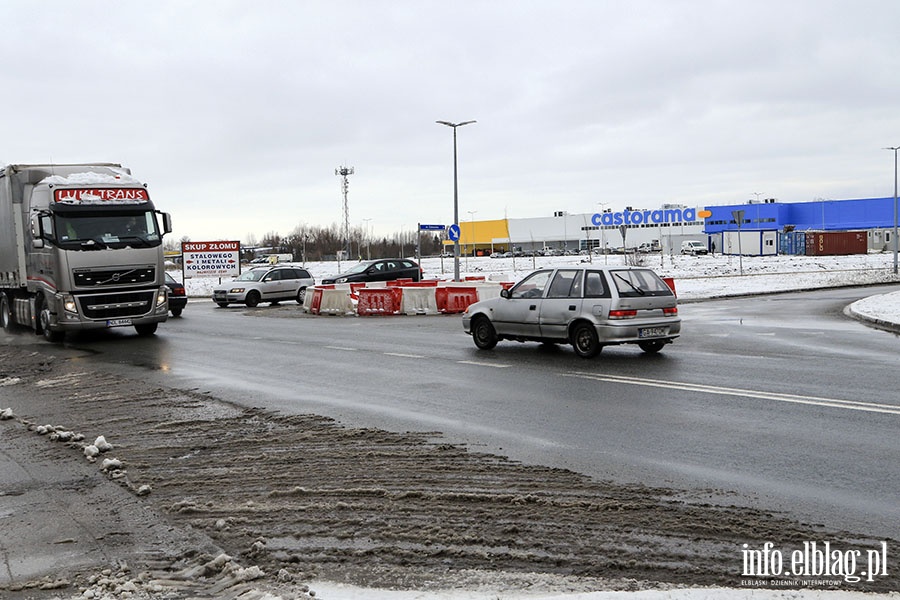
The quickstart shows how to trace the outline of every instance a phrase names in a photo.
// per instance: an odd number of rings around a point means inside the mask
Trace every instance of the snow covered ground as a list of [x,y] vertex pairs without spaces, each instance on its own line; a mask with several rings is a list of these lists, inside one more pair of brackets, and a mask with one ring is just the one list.
[[[900,282],[900,277],[893,275],[893,256],[890,252],[864,255],[811,257],[803,256],[738,257],[734,256],[664,256],[653,254],[639,256],[643,264],[665,277],[672,277],[680,300],[685,301],[719,297],[791,291],[832,287]],[[589,266],[588,257],[576,256],[492,259],[488,257],[460,258],[460,276],[482,276],[491,281],[517,281],[537,268],[560,266]],[[873,320],[900,323],[900,292],[876,295],[855,303],[851,310],[859,316]],[[421,262],[426,278],[448,280],[453,279],[453,259],[425,258]],[[187,294],[192,297],[211,297],[211,291],[219,282],[219,278],[194,278],[186,281]],[[338,272],[338,262],[310,262],[305,265],[317,280]],[[591,257],[592,264],[622,265],[625,259],[622,255]],[[344,271],[356,262],[343,261],[341,266]],[[181,271],[175,271],[174,276],[181,281]]]

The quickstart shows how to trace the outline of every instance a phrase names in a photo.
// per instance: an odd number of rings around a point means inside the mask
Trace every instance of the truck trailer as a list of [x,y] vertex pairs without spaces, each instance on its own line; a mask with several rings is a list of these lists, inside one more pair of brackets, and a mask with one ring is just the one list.
[[133,326],[139,335],[152,335],[168,315],[167,289],[164,281],[163,235],[172,231],[170,215],[154,208],[145,184],[132,177],[130,170],[114,163],[9,165],[0,169],[0,321],[7,332],[21,325],[52,342],[60,342],[69,331]]

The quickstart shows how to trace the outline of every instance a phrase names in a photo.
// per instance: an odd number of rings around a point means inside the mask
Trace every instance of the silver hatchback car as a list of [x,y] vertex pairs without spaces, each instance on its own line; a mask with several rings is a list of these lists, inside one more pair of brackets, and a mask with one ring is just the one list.
[[244,272],[230,282],[217,286],[213,291],[213,299],[219,307],[226,307],[231,303],[240,303],[250,307],[255,307],[261,302],[275,303],[285,300],[295,300],[299,305],[303,303],[306,288],[315,285],[314,279],[306,269],[300,267],[280,266],[258,267]]
[[547,343],[570,343],[579,357],[588,358],[596,356],[606,344],[636,344],[646,353],[656,353],[680,335],[681,324],[674,292],[655,272],[647,268],[603,267],[545,269],[534,272],[510,289],[501,291],[500,297],[470,304],[463,317],[463,327],[479,349],[492,349],[500,340],[535,341]]

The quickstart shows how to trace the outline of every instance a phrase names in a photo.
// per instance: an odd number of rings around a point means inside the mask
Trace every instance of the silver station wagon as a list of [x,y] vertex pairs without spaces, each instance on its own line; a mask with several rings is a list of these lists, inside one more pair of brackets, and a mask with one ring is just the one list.
[[249,307],[255,307],[261,302],[268,302],[275,304],[281,301],[294,300],[299,304],[303,304],[306,288],[315,285],[314,279],[306,269],[300,267],[276,265],[272,266],[256,267],[242,273],[230,282],[215,287],[213,291],[213,300],[220,307],[225,308],[231,303],[242,303]]
[[510,289],[501,291],[500,297],[477,302],[469,306],[463,317],[463,327],[479,349],[491,349],[501,340],[528,341],[571,344],[578,355],[584,358],[595,357],[605,345],[622,344],[636,344],[646,353],[656,353],[680,335],[681,324],[674,292],[655,272],[647,268],[603,267],[545,269],[534,272]]

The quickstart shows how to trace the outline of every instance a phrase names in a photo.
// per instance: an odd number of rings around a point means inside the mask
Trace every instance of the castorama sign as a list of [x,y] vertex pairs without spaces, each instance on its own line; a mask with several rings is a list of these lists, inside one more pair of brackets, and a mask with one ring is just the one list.
[[671,209],[647,210],[627,210],[619,212],[607,212],[593,214],[591,221],[594,226],[608,226],[679,223],[690,223],[711,216],[711,212],[707,210],[698,210],[694,208],[675,208]]

